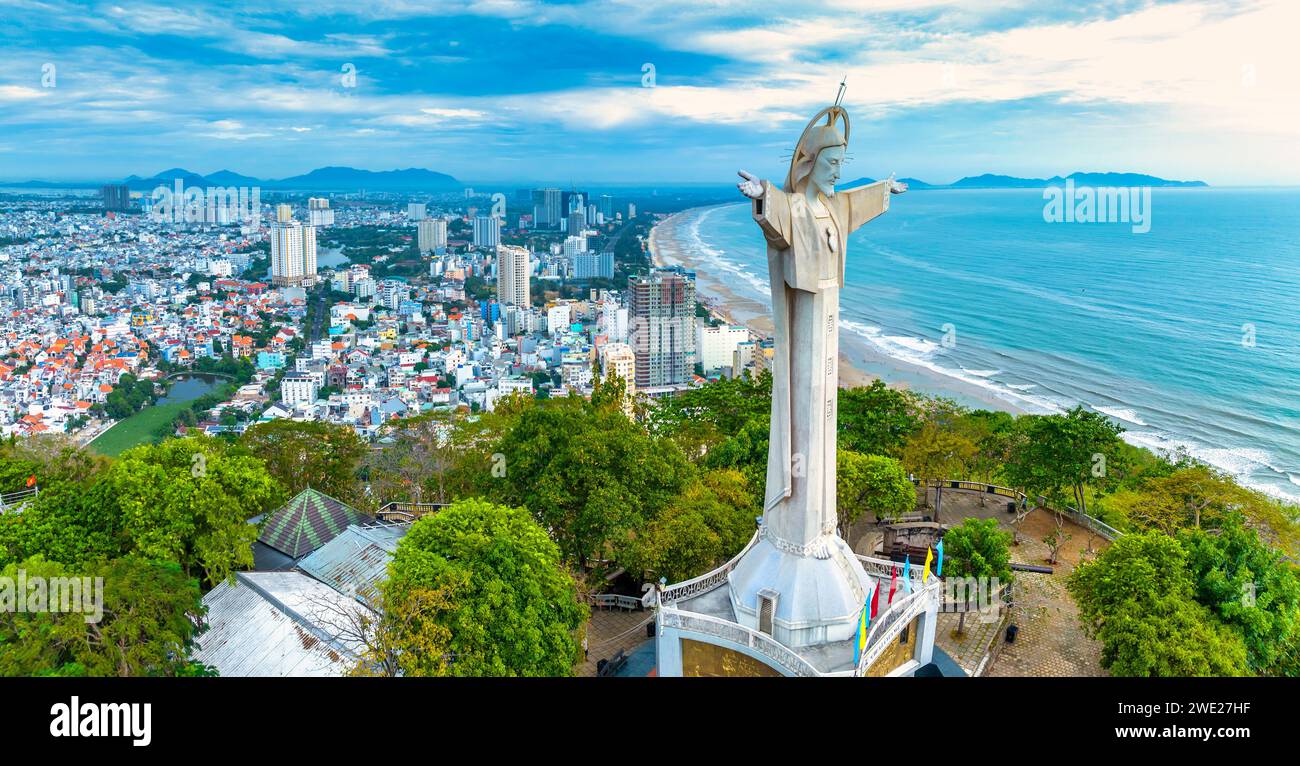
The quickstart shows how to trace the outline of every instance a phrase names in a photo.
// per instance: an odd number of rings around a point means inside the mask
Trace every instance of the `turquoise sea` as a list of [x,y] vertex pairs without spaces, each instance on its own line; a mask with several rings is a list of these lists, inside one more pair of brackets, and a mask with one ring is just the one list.
[[[1045,223],[1041,190],[913,191],[893,199],[890,211],[851,236],[841,311],[843,350],[866,371],[936,393],[976,390],[1031,413],[1056,411],[1081,403],[1120,421],[1130,442],[1160,450],[1182,449],[1274,495],[1300,502],[1300,189],[1152,189],[1150,232],[1138,234],[1128,223]],[[745,203],[688,211],[678,226],[678,242],[690,253],[698,271],[722,278],[733,292],[767,302],[766,263],[763,242]]]

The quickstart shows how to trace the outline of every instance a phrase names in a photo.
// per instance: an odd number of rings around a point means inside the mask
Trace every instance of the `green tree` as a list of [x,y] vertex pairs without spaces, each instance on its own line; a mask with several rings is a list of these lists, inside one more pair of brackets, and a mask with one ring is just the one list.
[[869,512],[873,513],[877,519],[895,520],[916,507],[916,491],[901,463],[895,459],[879,455],[865,455],[841,448],[837,454],[837,477],[838,521],[841,537],[848,540],[848,531],[852,524]]
[[88,578],[102,581],[102,614],[97,622],[87,623],[87,612],[20,612],[0,608],[0,676],[33,675],[92,676],[168,676],[201,674],[205,671],[187,658],[202,620],[203,608],[198,583],[174,564],[153,562],[129,557],[74,570],[36,556],[0,570],[5,577],[15,577],[20,569],[30,578]]
[[964,478],[966,464],[978,453],[978,447],[966,437],[951,430],[937,422],[927,421],[920,429],[908,438],[903,448],[902,459],[904,465],[927,485],[935,482],[935,517],[937,521],[941,508],[942,487],[938,482],[955,477]]
[[92,500],[116,511],[127,550],[151,559],[178,562],[187,575],[202,573],[208,583],[216,583],[253,564],[251,545],[258,532],[247,520],[280,504],[286,494],[259,458],[230,452],[221,440],[197,436],[133,448],[123,453],[95,486]]
[[1059,504],[1072,498],[1074,507],[1087,514],[1087,487],[1107,487],[1116,480],[1125,451],[1121,449],[1119,435],[1124,429],[1103,415],[1077,407],[1062,415],[1021,416],[1018,422],[1021,433],[1010,451],[1005,473],[1012,484],[1032,493],[1040,493]]
[[356,487],[355,474],[367,448],[351,427],[317,421],[301,422],[279,419],[249,427],[239,439],[240,446],[265,463],[267,471],[293,495],[309,486],[345,502],[354,498]]
[[921,419],[916,396],[910,392],[887,387],[883,381],[876,379],[868,386],[842,390],[838,397],[838,442],[840,448],[861,453],[899,457],[908,438],[921,427]]
[[[996,520],[967,518],[961,524],[950,529],[943,534],[944,552],[944,577],[959,579],[968,578],[998,580],[999,586],[1011,583],[1013,576],[1011,568],[1009,547],[1012,539],[1011,533],[1001,530]],[[961,611],[957,633],[963,633],[966,611]],[[990,584],[989,593],[994,592]]]
[[478,480],[489,496],[505,504],[526,506],[551,533],[568,561],[584,566],[593,559],[617,556],[617,548],[631,532],[659,514],[689,483],[695,471],[671,440],[653,438],[619,411],[595,410],[578,396],[544,401],[525,401],[483,463]]
[[635,535],[619,561],[630,571],[656,579],[660,577],[676,582],[697,576],[713,569],[737,554],[754,533],[758,508],[754,503],[745,477],[737,471],[724,469],[705,473],[664,511]]
[[1299,631],[1300,586],[1293,566],[1282,559],[1281,554],[1262,544],[1254,531],[1245,527],[1240,516],[1234,515],[1225,519],[1217,535],[1197,529],[1186,529],[1177,536],[1187,552],[1196,600],[1211,609],[1223,622],[1239,631],[1245,643],[1251,667],[1257,672],[1294,676],[1300,673],[1300,666],[1285,651]]
[[384,598],[401,603],[422,589],[448,594],[449,606],[427,610],[433,623],[446,628],[448,656],[434,656],[426,651],[409,657],[412,674],[449,672],[458,676],[568,676],[581,655],[578,634],[588,615],[588,608],[579,601],[575,581],[562,565],[558,548],[527,511],[474,498],[459,500],[437,514],[420,518],[401,541],[390,568],[391,578],[383,587]]
[[1194,599],[1193,580],[1188,568],[1187,553],[1177,540],[1158,532],[1123,535],[1094,561],[1081,564],[1071,575],[1067,585],[1080,609],[1080,618],[1087,633],[1102,643],[1102,665],[1117,676],[1236,676],[1249,674],[1246,648],[1240,637]]

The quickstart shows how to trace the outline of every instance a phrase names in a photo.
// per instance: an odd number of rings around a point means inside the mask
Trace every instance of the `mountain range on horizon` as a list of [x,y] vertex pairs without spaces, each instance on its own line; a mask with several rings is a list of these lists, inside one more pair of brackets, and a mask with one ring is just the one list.
[[[1076,185],[1100,187],[1161,187],[1176,188],[1209,187],[1208,183],[1199,180],[1185,181],[1165,179],[1147,174],[1111,172],[1087,172],[1077,171],[1067,176],[1054,176],[1050,178],[1026,178],[988,173],[976,176],[966,176],[950,184],[931,184],[916,178],[902,178],[897,180],[907,183],[910,189],[921,190],[1039,188],[1063,184],[1067,181],[1073,181]],[[838,189],[848,189],[861,185],[875,182],[875,179],[863,177],[837,186]]]
[[[466,185],[451,175],[421,168],[412,168],[376,171],[337,166],[325,166],[303,174],[280,179],[264,179],[242,174],[226,169],[203,175],[178,167],[165,170],[147,177],[132,175],[124,179],[96,182],[55,182],[35,180],[12,183],[0,183],[0,187],[17,188],[85,188],[120,182],[135,191],[148,191],[160,185],[172,187],[178,178],[186,186],[254,186],[277,191],[387,192],[420,191],[449,192],[462,190]],[[915,190],[1040,188],[1062,184],[1070,180],[1079,185],[1125,187],[1143,186],[1184,188],[1209,186],[1206,182],[1198,180],[1186,181],[1165,179],[1146,174],[1113,172],[1074,172],[1067,176],[1054,176],[1050,178],[1027,178],[995,174],[967,176],[949,184],[932,184],[912,177],[899,179]],[[839,185],[842,190],[874,181],[875,179],[864,177]]]

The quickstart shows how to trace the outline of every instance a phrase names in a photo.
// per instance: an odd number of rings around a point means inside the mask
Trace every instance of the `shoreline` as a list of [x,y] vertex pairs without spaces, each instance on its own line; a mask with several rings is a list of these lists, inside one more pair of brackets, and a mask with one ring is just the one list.
[[[651,261],[656,267],[679,266],[696,273],[696,298],[714,315],[730,324],[747,327],[753,336],[770,339],[775,329],[766,303],[740,294],[727,285],[724,278],[708,267],[677,230],[688,217],[731,205],[729,204],[689,208],[671,215],[653,226],[648,239]],[[891,388],[952,398],[963,404],[1025,415],[1032,411],[998,397],[988,390],[876,351],[867,343],[841,332],[839,384],[841,388],[854,388],[869,385],[878,378]]]

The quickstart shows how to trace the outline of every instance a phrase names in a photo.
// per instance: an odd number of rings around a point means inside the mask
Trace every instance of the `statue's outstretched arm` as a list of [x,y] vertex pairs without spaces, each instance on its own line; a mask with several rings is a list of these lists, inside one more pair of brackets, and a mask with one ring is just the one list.
[[740,170],[739,174],[744,180],[737,185],[740,192],[753,201],[753,218],[760,226],[768,243],[781,251],[790,248],[790,223],[789,206],[784,194],[770,183],[759,179],[746,171]]

